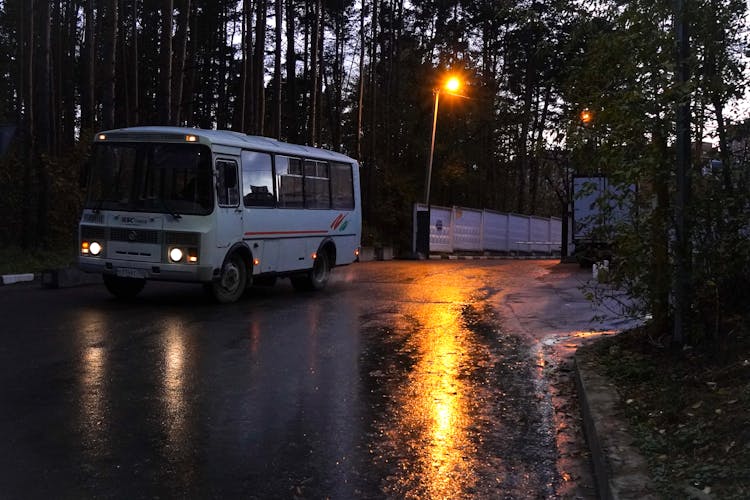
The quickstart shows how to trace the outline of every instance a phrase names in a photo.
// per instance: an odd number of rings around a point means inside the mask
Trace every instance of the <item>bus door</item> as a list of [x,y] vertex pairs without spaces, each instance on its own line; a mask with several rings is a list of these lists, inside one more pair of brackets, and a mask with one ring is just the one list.
[[217,217],[216,234],[216,243],[218,248],[225,248],[243,239],[243,211],[240,204],[238,168],[237,161],[232,159],[217,159],[216,166]]

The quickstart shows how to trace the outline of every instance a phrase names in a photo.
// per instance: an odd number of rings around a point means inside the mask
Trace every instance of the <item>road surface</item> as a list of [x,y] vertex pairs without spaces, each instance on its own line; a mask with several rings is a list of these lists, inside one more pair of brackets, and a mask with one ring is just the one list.
[[363,263],[337,269],[326,291],[300,295],[284,279],[273,288],[254,289],[234,305],[211,304],[197,285],[150,283],[136,300],[127,303],[112,299],[101,285],[55,290],[25,284],[0,288],[0,434],[0,490],[6,498],[58,497],[375,498],[595,498],[568,358],[574,347],[594,331],[614,329],[618,323],[591,323],[594,312],[577,287],[589,277],[576,267],[552,261],[403,261]]

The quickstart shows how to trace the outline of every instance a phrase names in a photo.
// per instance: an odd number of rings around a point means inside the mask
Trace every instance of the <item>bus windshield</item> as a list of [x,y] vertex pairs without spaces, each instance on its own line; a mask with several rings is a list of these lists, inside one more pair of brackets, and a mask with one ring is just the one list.
[[169,213],[176,216],[181,214],[202,215],[210,213],[213,209],[211,155],[209,147],[197,144],[129,143],[95,143],[92,155],[92,166],[86,201],[86,208],[95,209]]

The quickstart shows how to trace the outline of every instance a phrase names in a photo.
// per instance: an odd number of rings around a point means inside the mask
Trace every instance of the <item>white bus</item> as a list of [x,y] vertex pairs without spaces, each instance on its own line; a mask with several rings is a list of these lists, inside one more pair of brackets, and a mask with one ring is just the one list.
[[361,210],[358,162],[342,154],[234,132],[172,127],[136,127],[101,132],[95,135],[87,176],[87,195],[79,227],[79,267],[84,271],[102,274],[106,288],[116,297],[129,298],[139,294],[148,279],[201,283],[218,302],[235,302],[250,284],[272,284],[277,277],[289,277],[297,290],[317,290],[325,287],[333,267],[353,263],[358,256],[361,233]]

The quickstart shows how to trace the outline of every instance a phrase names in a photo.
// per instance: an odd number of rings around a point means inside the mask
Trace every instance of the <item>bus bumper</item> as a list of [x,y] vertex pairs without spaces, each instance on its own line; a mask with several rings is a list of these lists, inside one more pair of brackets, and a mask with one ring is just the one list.
[[113,259],[86,257],[81,256],[78,260],[78,267],[83,271],[91,273],[108,274],[131,278],[137,278],[151,280],[187,282],[208,282],[212,280],[214,268],[210,266],[183,264],[148,263]]

